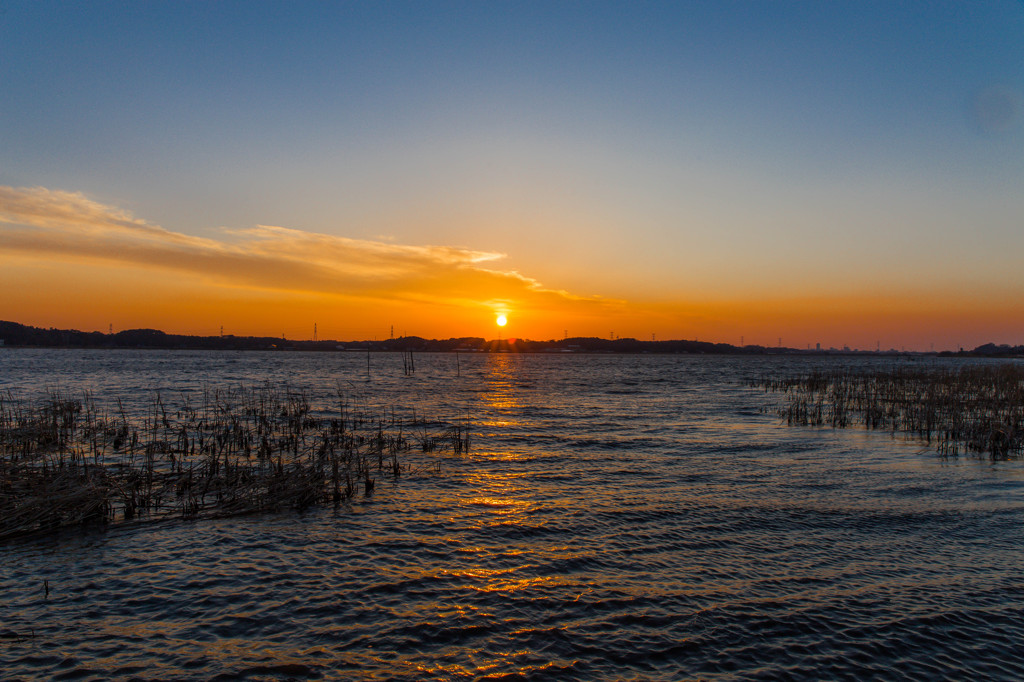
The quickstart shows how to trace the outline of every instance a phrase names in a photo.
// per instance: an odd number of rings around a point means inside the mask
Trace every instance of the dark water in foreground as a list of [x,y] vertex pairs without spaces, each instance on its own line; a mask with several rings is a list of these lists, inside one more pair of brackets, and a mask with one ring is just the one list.
[[799,369],[822,359],[619,356],[467,356],[438,355],[417,357],[416,376],[403,376],[400,355],[374,355],[368,383],[365,355],[83,351],[47,352],[7,349],[0,352],[0,389],[27,396],[54,387],[73,394],[89,388],[101,400],[161,390],[170,395],[207,386],[286,383],[325,400],[337,389],[369,408],[462,420],[474,426],[471,455],[415,456],[441,462],[440,474],[426,467],[339,508],[191,523],[174,521],[57,535],[0,545],[0,632],[35,635],[0,639],[0,676],[5,678],[388,679],[1024,679],[1024,463],[941,459],[922,446],[875,433],[786,427],[760,410],[766,396],[741,385],[745,377]]

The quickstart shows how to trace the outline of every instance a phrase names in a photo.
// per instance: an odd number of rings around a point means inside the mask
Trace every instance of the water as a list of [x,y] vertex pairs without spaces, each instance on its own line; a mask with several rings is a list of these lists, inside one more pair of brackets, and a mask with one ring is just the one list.
[[829,359],[626,356],[417,355],[415,376],[403,375],[400,355],[372,355],[350,354],[4,350],[0,355],[0,389],[24,396],[91,391],[101,402],[118,396],[140,410],[156,389],[169,398],[219,386],[285,385],[305,390],[325,407],[340,392],[369,409],[472,423],[472,454],[430,456],[442,466],[384,483],[340,508],[196,522],[174,521],[63,533],[0,545],[0,667],[3,677],[71,679],[763,679],[1024,678],[1024,464],[941,459],[924,446],[875,432],[787,427],[761,409],[767,398],[741,381],[764,372],[794,372]]

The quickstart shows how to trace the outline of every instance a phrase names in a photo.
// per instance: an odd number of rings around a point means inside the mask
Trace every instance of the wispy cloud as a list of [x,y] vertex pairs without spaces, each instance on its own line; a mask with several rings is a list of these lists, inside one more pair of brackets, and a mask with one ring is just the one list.
[[136,218],[129,212],[95,202],[82,194],[49,189],[41,187],[23,188],[0,186],[0,222],[9,224],[67,232],[73,231],[81,235],[119,235],[123,238],[142,240],[146,239],[170,243],[212,247],[216,246],[216,242],[169,231]]
[[100,261],[113,266],[143,266],[193,276],[219,285],[352,297],[424,301],[446,304],[493,305],[495,301],[512,301],[544,307],[569,304],[602,306],[613,302],[594,297],[583,297],[545,287],[534,279],[517,272],[484,267],[504,258],[504,254],[452,246],[416,245],[354,239],[275,226],[261,225],[246,229],[223,230],[224,240],[203,238],[175,232],[133,216],[130,212],[94,201],[82,194],[42,188],[19,188],[0,186],[0,246],[5,254],[77,261]]

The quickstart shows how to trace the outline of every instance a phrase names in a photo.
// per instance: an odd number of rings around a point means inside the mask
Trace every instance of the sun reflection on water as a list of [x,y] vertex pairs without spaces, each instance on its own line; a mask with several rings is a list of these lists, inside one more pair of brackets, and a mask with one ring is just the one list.
[[498,434],[508,434],[527,430],[533,425],[527,416],[530,410],[539,407],[530,403],[528,372],[529,363],[522,355],[494,354],[486,356],[480,388],[474,395],[478,404],[475,411],[478,416],[478,424],[483,428],[493,430]]

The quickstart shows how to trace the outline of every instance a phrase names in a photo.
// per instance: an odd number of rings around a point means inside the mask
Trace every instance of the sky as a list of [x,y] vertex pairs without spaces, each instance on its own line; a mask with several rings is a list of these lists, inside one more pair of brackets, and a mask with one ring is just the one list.
[[939,350],[1024,340],[1024,1],[1007,1],[409,2],[68,2],[0,0],[0,319],[38,326],[92,330],[156,328],[175,333],[312,337],[352,340],[399,336],[549,339],[576,336],[694,339],[738,344]]

